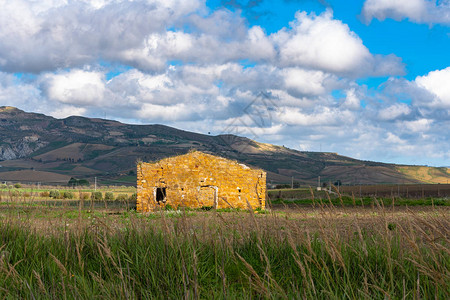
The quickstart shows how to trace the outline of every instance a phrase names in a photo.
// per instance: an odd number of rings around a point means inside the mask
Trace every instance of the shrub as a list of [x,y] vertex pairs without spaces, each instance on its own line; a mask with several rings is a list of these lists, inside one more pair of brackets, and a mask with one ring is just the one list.
[[13,191],[11,192],[10,190],[10,195],[14,197],[17,197],[21,195],[22,194],[18,191]]
[[42,191],[44,192],[40,192],[40,196],[43,197],[49,197],[50,194],[49,191]]
[[17,183],[13,185],[15,186],[13,187],[17,188],[21,188],[21,184]]
[[88,193],[80,193],[80,200],[88,200],[90,198],[90,194]]
[[106,192],[104,198],[104,200],[109,201],[113,201],[114,199],[114,194],[111,192]]
[[128,196],[125,194],[119,194],[116,198],[117,201],[126,202],[128,200]]
[[91,199],[94,200],[102,200],[103,198],[103,196],[101,192],[97,191],[93,192],[91,194]]
[[1,184],[0,187],[1,189],[5,189],[9,187],[5,184]]
[[58,199],[61,197],[60,192],[57,190],[53,190],[49,192],[49,195],[51,198]]
[[62,193],[62,197],[65,199],[73,199],[74,197],[74,196],[73,192],[69,191],[65,191]]

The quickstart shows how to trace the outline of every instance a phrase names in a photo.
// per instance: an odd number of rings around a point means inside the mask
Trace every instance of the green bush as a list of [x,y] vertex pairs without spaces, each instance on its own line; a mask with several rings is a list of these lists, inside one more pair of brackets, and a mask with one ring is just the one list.
[[21,184],[17,183],[13,185],[15,186],[13,187],[17,188],[21,188]]
[[111,192],[106,192],[104,198],[104,200],[109,201],[113,201],[114,199],[114,194]]
[[1,184],[0,187],[1,189],[5,189],[9,187],[5,184]]
[[103,199],[103,196],[101,192],[97,191],[93,192],[91,194],[91,199],[97,201],[99,201]]
[[74,197],[74,193],[70,191],[64,191],[62,194],[62,198],[67,199],[73,199]]
[[119,194],[116,198],[117,201],[126,202],[128,199],[128,195],[124,194]]
[[90,198],[90,194],[88,193],[80,193],[80,200],[88,200]]
[[56,199],[60,199],[61,195],[59,191],[57,190],[53,190],[49,192],[49,196],[52,198]]

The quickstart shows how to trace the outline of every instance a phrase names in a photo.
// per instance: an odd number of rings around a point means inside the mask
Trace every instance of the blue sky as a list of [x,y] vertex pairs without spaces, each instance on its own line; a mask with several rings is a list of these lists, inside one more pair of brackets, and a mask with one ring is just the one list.
[[186,130],[210,134],[235,133],[263,142],[272,143],[306,151],[328,151],[366,160],[411,164],[450,166],[450,1],[410,0],[387,1],[383,0],[350,1],[316,0],[216,0],[212,1],[192,0],[72,0],[12,1],[0,0],[0,105],[12,105],[27,111],[41,112],[59,118],[75,115],[103,117],[136,124],[164,124]]

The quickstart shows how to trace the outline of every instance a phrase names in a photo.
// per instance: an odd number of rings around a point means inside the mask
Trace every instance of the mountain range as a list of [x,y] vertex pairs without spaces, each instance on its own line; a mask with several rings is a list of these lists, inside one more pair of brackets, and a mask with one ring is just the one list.
[[23,181],[49,183],[63,183],[72,177],[92,180],[96,176],[102,183],[113,184],[135,184],[135,167],[137,161],[154,161],[170,156],[182,154],[194,149],[235,160],[267,171],[269,183],[289,183],[293,180],[301,184],[316,185],[320,175],[322,182],[334,182],[339,180],[342,184],[420,183],[446,183],[450,177],[450,171],[447,167],[438,168],[423,166],[409,166],[359,160],[327,152],[311,152],[299,151],[280,146],[258,142],[247,138],[228,134],[215,136],[190,132],[162,125],[130,125],[111,120],[73,116],[63,119],[58,119],[41,114],[26,112],[13,107],[1,106],[0,113],[0,181]]

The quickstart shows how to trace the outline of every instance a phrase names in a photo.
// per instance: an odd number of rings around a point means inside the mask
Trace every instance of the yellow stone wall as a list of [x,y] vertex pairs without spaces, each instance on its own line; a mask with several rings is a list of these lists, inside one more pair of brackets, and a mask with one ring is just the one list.
[[[162,206],[169,205],[174,208],[183,207],[199,208],[203,207],[226,208],[248,208],[247,200],[253,209],[260,208],[265,209],[266,185],[266,172],[258,169],[253,169],[234,161],[200,152],[196,151],[183,155],[164,159],[155,163],[137,163],[137,210],[141,212],[148,212]],[[165,187],[165,201],[157,201],[158,187],[161,193]]]

